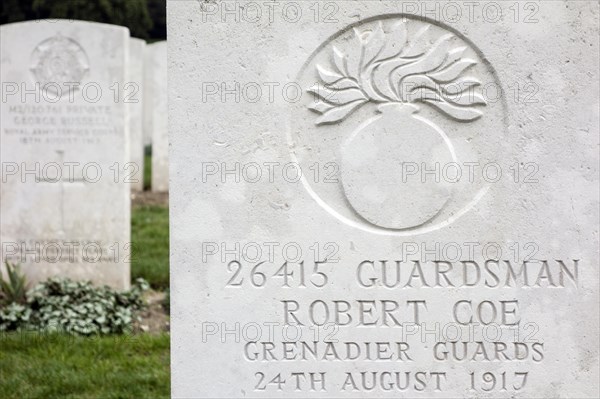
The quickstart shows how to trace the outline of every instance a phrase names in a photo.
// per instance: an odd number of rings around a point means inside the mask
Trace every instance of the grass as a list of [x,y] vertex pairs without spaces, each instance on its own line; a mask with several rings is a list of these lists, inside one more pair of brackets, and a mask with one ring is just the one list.
[[132,212],[132,256],[131,260],[132,280],[141,277],[147,280],[154,289],[163,290],[169,288],[169,227],[168,208],[159,206],[146,206],[142,207],[133,207]]
[[[129,336],[114,336],[89,338],[55,334],[25,333],[0,333],[0,399],[41,398],[45,399],[64,398],[168,398],[170,394],[169,345],[169,336],[144,334]],[[169,243],[168,208],[159,206],[137,207],[132,209],[132,278],[143,277],[156,289],[167,289],[169,284]]]
[[169,350],[169,335],[159,335],[111,336],[106,337],[88,338],[54,334],[13,333],[0,335],[0,398],[155,398],[168,397],[170,393]]
[[147,147],[145,151],[144,158],[144,176],[143,174],[144,180],[144,190],[150,190],[151,188],[151,180],[152,164],[152,160],[150,147]]

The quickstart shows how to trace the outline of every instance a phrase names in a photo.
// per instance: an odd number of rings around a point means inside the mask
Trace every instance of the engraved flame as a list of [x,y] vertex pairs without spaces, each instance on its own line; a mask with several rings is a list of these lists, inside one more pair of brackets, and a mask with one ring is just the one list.
[[331,67],[315,66],[322,83],[313,85],[308,91],[315,94],[315,101],[308,108],[320,114],[315,124],[335,123],[342,120],[352,112],[367,102],[380,103],[427,103],[449,117],[461,121],[474,121],[484,114],[479,108],[486,105],[485,99],[473,90],[482,83],[474,77],[462,77],[464,73],[477,63],[475,59],[463,58],[467,46],[457,46],[454,41],[455,35],[450,33],[440,36],[433,44],[429,44],[426,39],[429,25],[422,28],[409,38],[405,19],[392,25],[386,31],[380,20],[372,30],[361,32],[354,28],[354,37],[360,44],[349,48],[356,49],[344,53],[333,45]]

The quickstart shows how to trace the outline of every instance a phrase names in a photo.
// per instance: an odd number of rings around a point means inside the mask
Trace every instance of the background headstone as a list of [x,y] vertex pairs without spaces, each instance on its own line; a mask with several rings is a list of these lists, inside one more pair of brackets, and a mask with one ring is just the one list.
[[598,132],[598,4],[594,2],[480,2],[475,5],[442,2],[338,1],[329,3],[283,2],[269,8],[253,2],[204,3],[170,2],[168,10],[169,45],[171,281],[172,397],[286,397],[295,398],[358,397],[599,397]]
[[97,23],[67,20],[41,20],[1,26],[1,71],[2,89],[0,148],[2,166],[0,228],[2,247],[1,258],[21,265],[32,283],[54,276],[67,276],[77,280],[87,280],[126,289],[130,284],[129,250],[130,234],[130,170],[124,168],[130,157],[126,110],[123,100],[123,85],[126,80],[129,36],[127,28]]
[[131,38],[129,44],[129,57],[128,80],[124,88],[129,115],[129,122],[131,158],[131,162],[136,170],[132,185],[132,190],[139,191],[143,191],[144,181],[144,145],[143,140],[144,124],[144,106],[143,102],[144,98],[144,64],[146,43],[143,39]]
[[152,153],[152,191],[159,192],[164,192],[168,191],[168,172],[169,168],[168,161],[168,150],[167,85],[167,45],[166,41],[149,44],[146,48],[146,66],[145,79],[146,83],[145,102],[145,117],[147,129],[151,137]]
[[144,114],[143,127],[143,143],[145,147],[151,146],[152,142],[153,103],[150,99],[152,88],[152,77],[153,71],[151,68],[151,56],[150,45],[147,44],[144,50],[144,72],[143,76],[144,82],[144,91],[143,110]]

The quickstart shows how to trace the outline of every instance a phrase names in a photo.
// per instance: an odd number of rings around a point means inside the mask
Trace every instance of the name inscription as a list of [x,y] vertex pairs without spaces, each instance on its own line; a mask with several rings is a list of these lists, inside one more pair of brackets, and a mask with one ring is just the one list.
[[[280,320],[232,326],[207,323],[203,328],[204,343],[219,336],[224,343],[231,334],[235,335],[245,361],[260,367],[248,381],[256,392],[422,392],[444,392],[459,384],[474,392],[519,392],[525,388],[533,367],[545,361],[548,349],[538,328],[514,295],[514,289],[578,290],[580,259],[544,259],[519,262],[495,259],[479,261],[405,261],[385,260],[358,260],[353,268],[354,291],[364,289],[364,297],[315,297],[293,294],[278,300]],[[262,262],[232,261],[226,263],[225,287],[229,289],[270,287],[283,293],[306,289],[320,292],[336,285],[336,272],[350,273],[344,262],[304,261],[278,263],[272,260]],[[427,295],[432,289],[453,290],[453,297]],[[300,368],[296,371],[282,372],[278,365],[292,362]],[[346,331],[360,329],[363,340],[346,338]],[[372,297],[373,289],[395,294]],[[483,296],[470,294],[473,287],[484,292]],[[333,363],[342,366],[334,371],[325,366]],[[474,365],[458,369],[457,364]],[[430,367],[422,367],[424,359]],[[503,364],[513,366],[502,369]]]

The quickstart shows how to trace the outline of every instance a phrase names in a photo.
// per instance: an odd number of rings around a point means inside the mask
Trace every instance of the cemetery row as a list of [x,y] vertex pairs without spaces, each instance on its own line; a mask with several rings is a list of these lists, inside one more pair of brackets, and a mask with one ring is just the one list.
[[131,37],[127,28],[105,24],[71,20],[39,20],[1,26],[1,71],[2,93],[0,136],[1,186],[1,259],[20,266],[32,283],[57,275],[123,288],[129,287],[130,219],[131,194],[144,190],[144,147],[152,147],[152,191],[168,192],[168,153],[166,91],[167,58],[166,41],[148,44],[143,40]]

